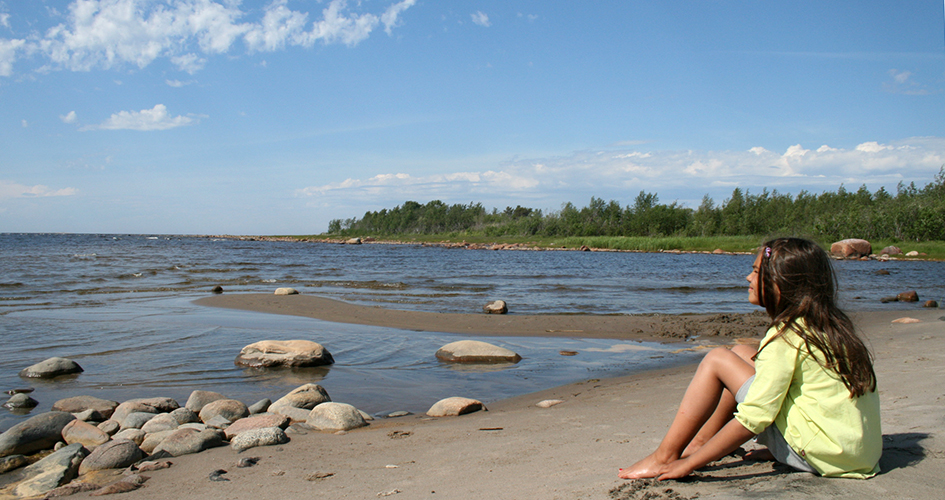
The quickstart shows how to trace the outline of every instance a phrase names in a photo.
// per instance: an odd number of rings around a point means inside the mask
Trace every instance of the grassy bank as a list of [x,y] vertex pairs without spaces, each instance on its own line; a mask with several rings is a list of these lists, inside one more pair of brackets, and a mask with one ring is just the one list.
[[[709,252],[718,249],[728,252],[754,252],[766,238],[761,236],[664,237],[634,237],[612,236],[564,237],[546,237],[530,236],[526,237],[504,236],[499,237],[459,232],[434,235],[378,235],[373,237],[379,241],[388,241],[408,243],[464,243],[485,245],[498,244],[519,244],[541,248],[578,248],[585,246],[590,248],[629,251],[655,252],[672,250]],[[926,254],[918,257],[922,259],[945,260],[945,241],[932,241],[916,243],[891,240],[871,240],[874,252],[878,252],[888,246],[895,246],[901,249],[903,253],[914,251]],[[330,235],[310,235],[306,236],[286,236],[282,238],[303,239],[327,239]],[[823,247],[828,250],[832,241],[817,241]]]

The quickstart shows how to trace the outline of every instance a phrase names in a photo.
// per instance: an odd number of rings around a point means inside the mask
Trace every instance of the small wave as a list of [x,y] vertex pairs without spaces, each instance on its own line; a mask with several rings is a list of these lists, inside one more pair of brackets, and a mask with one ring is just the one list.
[[22,283],[18,282],[14,282],[10,283],[0,283],[0,289],[17,288],[23,287],[26,286]]

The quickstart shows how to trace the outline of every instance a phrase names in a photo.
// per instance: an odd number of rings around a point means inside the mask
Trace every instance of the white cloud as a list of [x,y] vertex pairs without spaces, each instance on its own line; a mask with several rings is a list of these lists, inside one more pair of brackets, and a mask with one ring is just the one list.
[[26,186],[15,182],[4,180],[0,180],[0,200],[12,198],[39,197],[66,196],[71,196],[77,194],[77,189],[71,187],[53,190],[43,185]]
[[165,80],[165,82],[168,86],[176,88],[181,88],[185,86],[189,85],[193,83],[193,81],[181,81],[174,79],[176,80]]
[[491,24],[488,15],[480,11],[478,11],[472,14],[471,13],[472,22],[478,25],[483,27],[487,27],[491,26]]
[[789,146],[782,155],[759,146],[746,151],[644,151],[632,150],[578,151],[563,156],[514,160],[480,169],[466,169],[427,175],[416,175],[404,172],[379,174],[366,178],[348,178],[343,181],[298,189],[297,194],[311,199],[312,204],[321,207],[352,207],[353,213],[366,207],[392,207],[407,200],[426,201],[438,198],[450,204],[478,201],[500,207],[522,203],[536,208],[553,209],[565,201],[581,203],[593,196],[629,202],[641,190],[658,193],[664,203],[676,199],[691,200],[696,207],[704,194],[709,193],[718,200],[724,199],[734,187],[759,191],[763,188],[795,193],[802,189],[814,192],[836,189],[839,185],[856,186],[867,184],[872,190],[884,186],[893,190],[898,181],[928,184],[945,162],[945,137],[909,138],[887,144],[867,143],[848,149],[824,145],[815,150],[806,149],[800,144]]
[[323,11],[321,19],[310,22],[308,13],[289,9],[286,0],[274,0],[262,9],[262,18],[255,21],[243,19],[248,17],[237,0],[74,0],[68,7],[66,20],[31,40],[0,40],[0,76],[11,76],[13,63],[22,53],[37,53],[53,63],[45,68],[63,68],[74,71],[117,68],[128,64],[143,68],[160,58],[165,58],[182,71],[193,73],[205,67],[207,56],[229,52],[237,41],[242,40],[250,53],[281,50],[289,46],[311,47],[317,41],[327,44],[338,43],[354,46],[367,38],[380,24],[389,35],[404,11],[415,4],[416,0],[404,0],[391,4],[380,14],[351,12],[347,0],[331,0]]
[[60,118],[63,123],[71,124],[76,122],[77,117],[75,110],[71,111],[65,115],[60,115]]
[[97,126],[84,128],[81,130],[135,130],[142,131],[165,130],[193,124],[197,122],[194,118],[181,116],[172,117],[168,114],[166,106],[158,103],[154,108],[137,111],[121,111],[111,115],[109,119]]
[[10,27],[9,18],[10,18],[10,14],[6,13],[0,13],[0,26],[2,26],[8,28]]
[[23,119],[22,121],[21,119],[21,124],[22,128],[27,128],[29,125],[27,121],[28,120]]
[[929,89],[913,79],[913,73],[909,71],[900,71],[896,69],[890,69],[888,72],[892,80],[883,84],[883,89],[888,92],[892,93],[908,95],[927,95],[931,93]]

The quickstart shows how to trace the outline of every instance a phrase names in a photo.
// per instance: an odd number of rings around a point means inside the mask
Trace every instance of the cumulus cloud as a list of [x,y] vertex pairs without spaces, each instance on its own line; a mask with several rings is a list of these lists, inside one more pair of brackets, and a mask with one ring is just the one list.
[[71,111],[65,115],[61,115],[59,116],[62,122],[68,124],[75,123],[77,116],[75,111]]
[[488,15],[480,11],[478,11],[472,14],[471,13],[472,22],[478,25],[483,27],[487,27],[491,26],[491,24]]
[[42,185],[29,186],[6,180],[0,180],[0,199],[35,197],[70,196],[77,194],[77,189],[73,188],[51,189],[49,187]]
[[890,143],[866,142],[849,149],[824,145],[812,150],[799,144],[790,146],[780,153],[759,146],[743,151],[673,151],[667,150],[577,151],[565,156],[508,161],[479,170],[466,170],[428,175],[414,175],[404,172],[379,174],[366,178],[348,178],[343,181],[298,189],[297,195],[311,198],[313,206],[390,207],[410,199],[421,201],[440,199],[449,203],[480,201],[498,206],[532,201],[535,208],[555,208],[565,201],[580,203],[592,196],[629,201],[641,190],[659,193],[664,202],[680,199],[696,207],[705,193],[722,200],[735,186],[756,191],[765,188],[786,192],[835,190],[839,185],[856,186],[866,184],[873,189],[885,186],[892,190],[899,181],[929,183],[945,162],[945,138],[910,138]]
[[182,71],[193,73],[207,65],[207,56],[229,53],[240,40],[250,53],[282,50],[289,46],[311,47],[314,43],[357,45],[381,25],[389,35],[397,25],[401,16],[417,0],[403,0],[393,3],[379,14],[352,11],[346,0],[331,0],[321,13],[321,18],[310,22],[308,13],[290,9],[286,0],[274,0],[263,8],[261,19],[251,20],[237,0],[75,0],[67,7],[66,21],[50,28],[32,40],[0,40],[0,76],[10,76],[14,61],[23,53],[35,53],[49,60],[48,68],[62,68],[74,71],[86,71],[131,65],[143,68],[160,58],[165,58]]
[[111,115],[109,119],[98,126],[86,127],[81,130],[133,130],[144,131],[165,130],[193,124],[198,121],[194,118],[182,116],[171,117],[168,112],[166,106],[158,103],[154,108],[137,111],[121,111]]

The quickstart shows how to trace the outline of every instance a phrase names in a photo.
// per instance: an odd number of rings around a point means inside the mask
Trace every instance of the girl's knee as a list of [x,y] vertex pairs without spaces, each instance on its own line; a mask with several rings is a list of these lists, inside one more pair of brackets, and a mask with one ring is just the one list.
[[731,347],[731,351],[737,355],[744,360],[748,362],[753,364],[752,357],[757,354],[757,347],[750,345],[738,344]]

